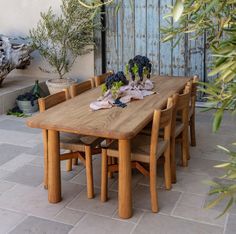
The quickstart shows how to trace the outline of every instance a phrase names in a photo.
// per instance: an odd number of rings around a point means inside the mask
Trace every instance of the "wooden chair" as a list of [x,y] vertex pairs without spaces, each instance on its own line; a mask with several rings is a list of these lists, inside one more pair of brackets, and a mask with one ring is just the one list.
[[[92,157],[93,154],[101,153],[101,149],[96,147],[101,143],[102,139],[94,137],[81,136],[77,134],[60,133],[60,149],[70,150],[70,153],[60,154],[60,160],[67,160],[67,169],[72,167],[71,163],[72,163],[71,159],[75,159],[79,158],[86,168],[87,182],[87,194],[88,198],[93,198],[94,194],[93,184]],[[48,109],[69,99],[69,92],[70,91],[67,90],[39,99],[39,106],[40,112],[46,111]],[[47,130],[43,130],[44,155],[44,187],[47,188],[48,186],[48,134]]]
[[94,77],[95,85],[95,87],[99,87],[98,86],[104,83],[107,77],[113,74],[113,72],[112,71],[108,71],[108,72],[101,75],[97,76]]
[[191,85],[191,98],[190,103],[189,118],[190,136],[191,142],[191,146],[196,146],[196,141],[195,124],[195,110],[197,95],[197,83],[199,80],[198,76],[194,76],[193,81]]
[[[137,169],[150,178],[151,207],[153,212],[158,212],[158,206],[156,185],[157,161],[164,154],[164,167],[165,185],[166,189],[171,189],[171,179],[170,156],[170,144],[171,124],[172,118],[173,102],[170,97],[168,100],[167,108],[163,110],[154,110],[152,129],[151,136],[143,135],[137,135],[131,142],[131,153],[132,167]],[[107,176],[109,170],[117,170],[114,165],[108,167],[107,163],[108,157],[119,158],[118,146],[117,141],[111,144],[108,148],[102,148],[102,164],[101,197],[101,201],[105,202],[107,199]],[[160,129],[164,129],[164,134],[163,139],[159,139],[158,137]],[[149,164],[149,171],[145,169],[142,165],[142,163]]]
[[188,131],[189,115],[189,111],[190,95],[191,95],[190,91],[191,87],[188,85],[186,85],[183,94],[175,94],[173,98],[174,106],[172,118],[171,143],[171,169],[172,183],[176,183],[176,154],[175,150],[176,144],[177,142],[181,142],[181,152],[182,166],[186,167],[188,166],[189,152],[189,136]]
[[94,81],[93,77],[92,79],[85,81],[81,83],[75,84],[70,87],[70,94],[71,98],[72,98],[78,95],[95,87]]

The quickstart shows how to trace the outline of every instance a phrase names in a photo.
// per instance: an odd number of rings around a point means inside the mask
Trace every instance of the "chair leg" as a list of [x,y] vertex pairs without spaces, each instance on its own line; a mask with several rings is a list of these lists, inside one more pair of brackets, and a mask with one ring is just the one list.
[[44,188],[47,189],[48,189],[48,134],[47,130],[43,130],[43,138],[44,154]]
[[[112,165],[112,157],[108,157],[108,165]],[[110,179],[113,178],[113,173],[112,172],[108,172],[108,176]]]
[[170,155],[171,171],[171,179],[172,183],[176,183],[176,161],[175,154],[176,156],[175,151],[175,138],[173,138],[171,139],[170,148]]
[[78,158],[74,158],[73,161],[73,165],[78,165]]
[[164,153],[165,160],[164,163],[164,172],[165,186],[167,190],[170,190],[172,188],[171,177],[171,171],[170,156],[170,147],[169,145]]
[[108,176],[107,172],[108,172],[107,160],[108,156],[107,158],[107,153],[106,149],[102,149],[102,154],[101,171],[101,200],[102,202],[106,202],[107,200],[107,188],[108,180]]
[[191,142],[191,146],[196,146],[196,140],[195,125],[195,114],[193,114],[190,119],[190,130]]
[[92,160],[91,147],[89,146],[85,146],[85,150],[86,166],[86,170],[87,186],[87,196],[90,200],[91,199],[94,197],[94,193],[93,178],[93,173]]
[[68,159],[67,161],[66,159],[66,171],[69,172],[67,171],[72,171],[72,159]]
[[181,145],[182,149],[182,165],[183,167],[187,167],[188,165],[189,149],[188,131],[188,128],[185,128],[182,133],[182,141]]
[[156,166],[156,162],[150,162],[150,187],[151,201],[151,205],[152,211],[153,213],[157,213],[159,209],[158,206],[158,201],[156,183],[156,172],[157,168]]

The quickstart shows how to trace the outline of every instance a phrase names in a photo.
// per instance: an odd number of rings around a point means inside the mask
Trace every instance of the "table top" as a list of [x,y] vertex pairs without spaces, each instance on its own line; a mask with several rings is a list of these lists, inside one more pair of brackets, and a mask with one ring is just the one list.
[[101,87],[90,90],[76,97],[49,109],[30,118],[27,122],[28,127],[37,128],[59,131],[82,134],[113,139],[131,139],[141,131],[152,119],[154,109],[163,108],[168,98],[175,93],[179,92],[192,77],[177,77],[157,76],[153,76],[152,80],[154,83],[154,89],[157,93],[153,95],[145,97],[143,100],[135,100],[127,104],[125,108],[116,107],[96,111],[92,111],[89,106],[91,102],[96,100],[101,94]]

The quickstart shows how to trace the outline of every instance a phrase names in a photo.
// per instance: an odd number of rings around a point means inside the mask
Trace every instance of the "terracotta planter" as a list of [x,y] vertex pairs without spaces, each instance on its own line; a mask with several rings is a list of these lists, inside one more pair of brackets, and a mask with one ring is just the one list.
[[68,88],[72,85],[76,83],[77,83],[77,81],[73,79],[51,79],[46,81],[46,84],[49,90],[50,94],[52,94],[62,91],[64,89]]

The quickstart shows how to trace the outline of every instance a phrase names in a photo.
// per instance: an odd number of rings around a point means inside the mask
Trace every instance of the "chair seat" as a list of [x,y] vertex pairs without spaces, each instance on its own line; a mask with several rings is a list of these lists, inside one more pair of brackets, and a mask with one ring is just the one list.
[[[150,136],[142,135],[138,135],[133,139],[131,141],[131,160],[133,161],[137,161],[147,163],[151,162],[150,161],[150,146],[151,138]],[[115,141],[109,147],[107,151],[108,156],[117,157],[119,157],[118,147],[118,143],[119,142]],[[157,160],[163,154],[166,149],[168,145],[168,141],[165,141],[159,138],[158,145]]]
[[66,149],[68,150],[84,152],[85,150],[85,146],[89,146],[94,147],[98,146],[103,140],[103,139],[97,137],[87,136],[80,135],[71,133],[60,133],[60,146],[62,149]]

